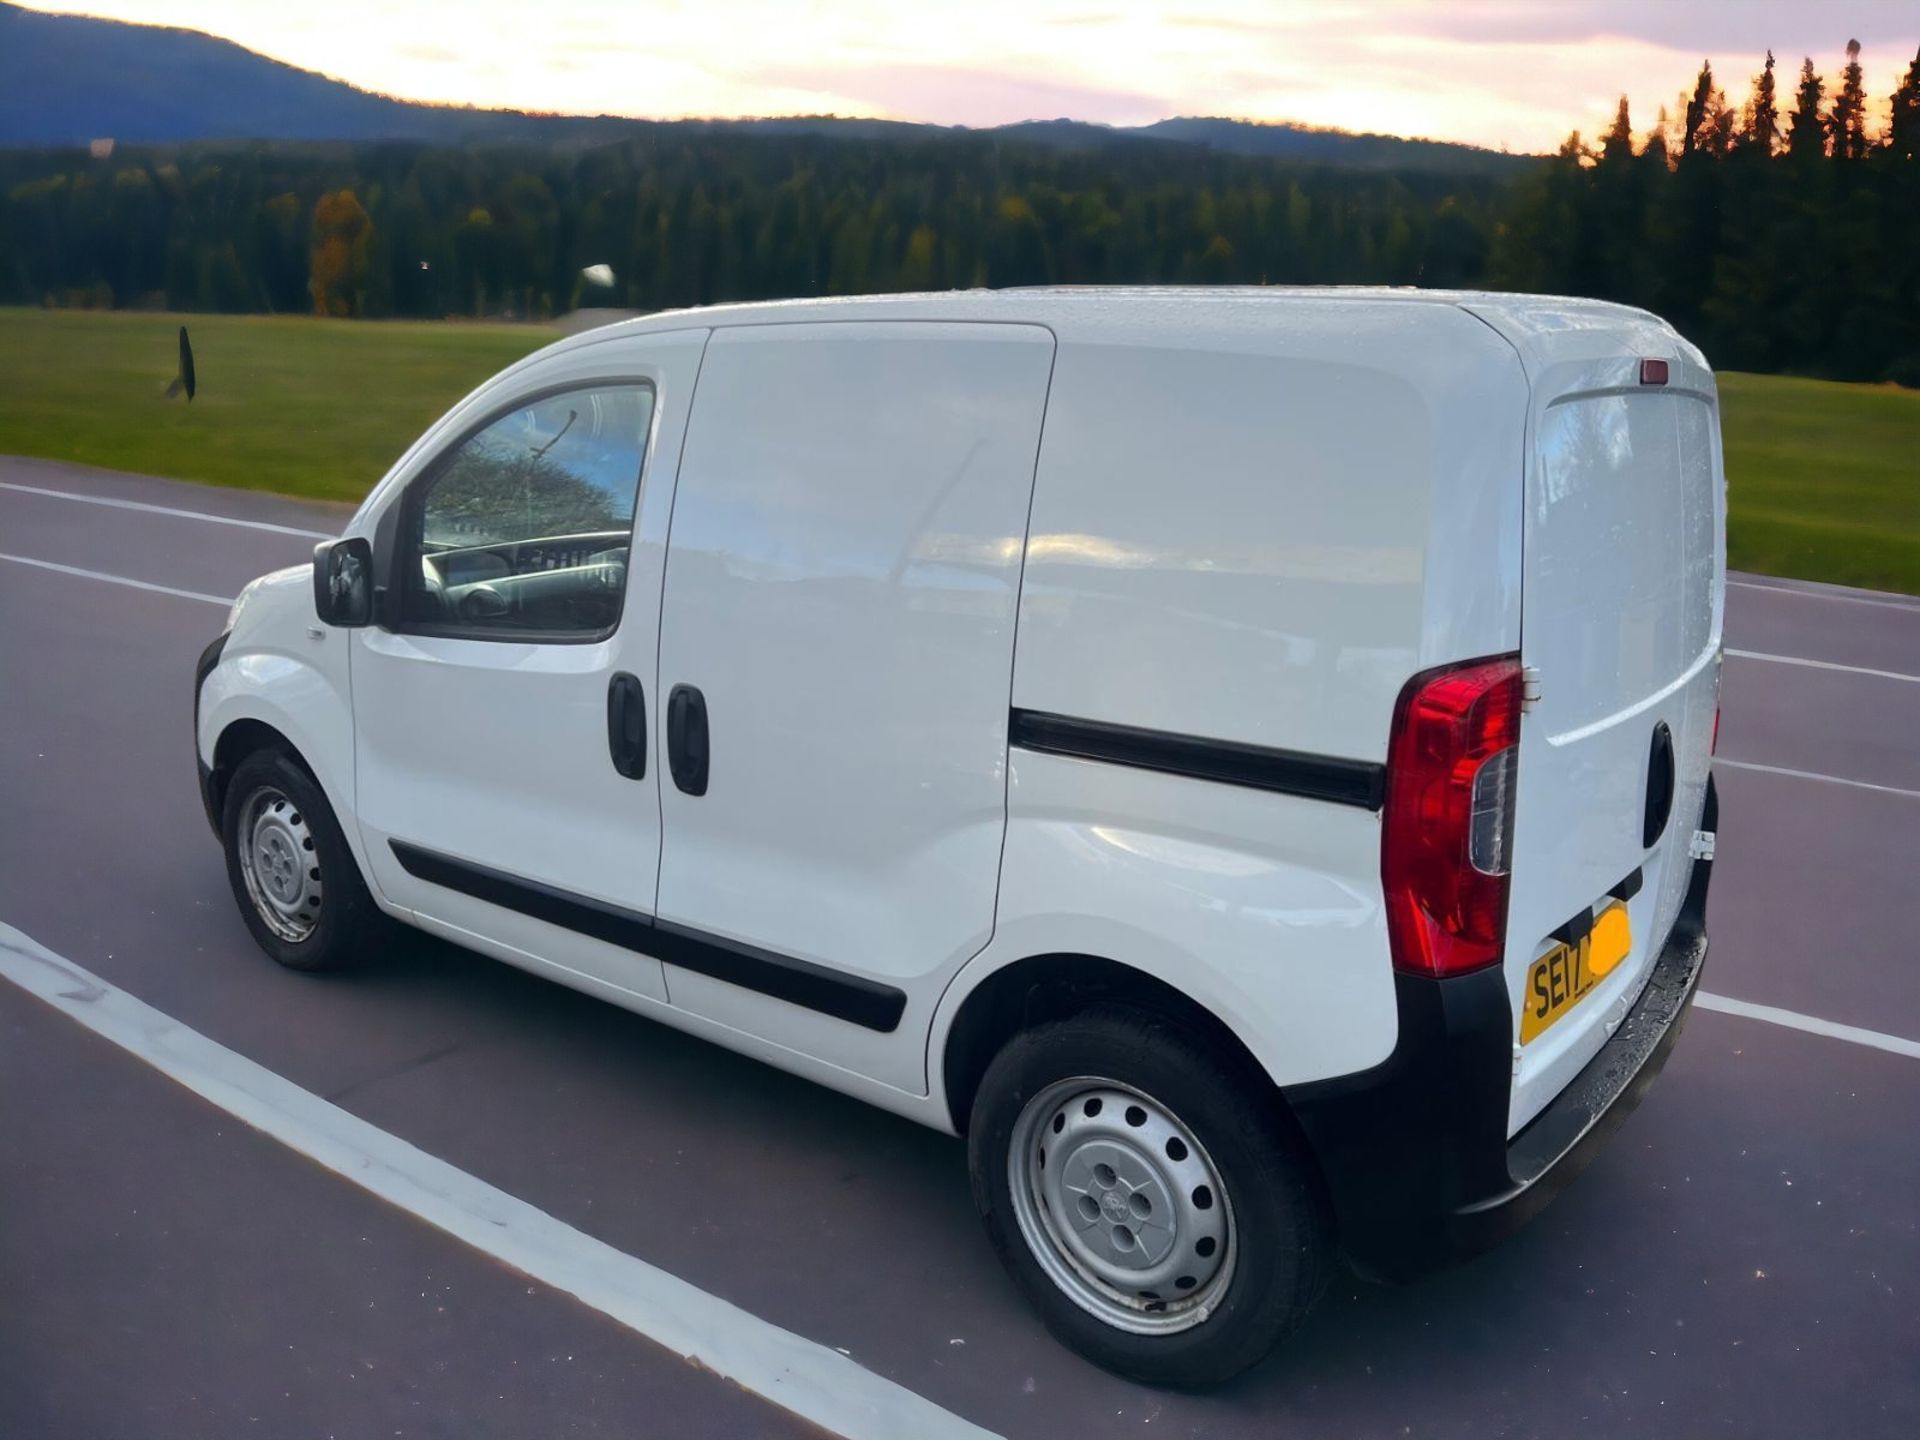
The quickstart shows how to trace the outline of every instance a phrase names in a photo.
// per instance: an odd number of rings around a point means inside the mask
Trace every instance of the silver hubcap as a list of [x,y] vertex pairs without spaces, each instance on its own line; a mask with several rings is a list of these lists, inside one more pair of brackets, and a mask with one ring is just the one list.
[[295,803],[275,788],[263,787],[250,794],[242,808],[236,841],[247,891],[257,913],[275,936],[295,944],[311,936],[320,916],[323,891],[319,861],[311,831]]
[[1056,1082],[1030,1100],[1013,1127],[1008,1171],[1016,1217],[1030,1250],[1058,1287],[1083,1308],[1114,1327],[1143,1335],[1171,1333],[1202,1323],[1216,1310],[1231,1281],[1236,1258],[1231,1203],[1204,1146],[1170,1110],[1143,1093],[1108,1079],[1084,1077]]

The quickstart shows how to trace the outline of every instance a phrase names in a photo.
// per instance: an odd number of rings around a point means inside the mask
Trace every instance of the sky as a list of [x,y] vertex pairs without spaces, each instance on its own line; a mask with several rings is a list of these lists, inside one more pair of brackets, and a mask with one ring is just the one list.
[[282,60],[404,98],[550,111],[672,117],[835,113],[982,126],[1054,116],[1129,125],[1181,114],[1226,115],[1445,139],[1523,151],[1553,150],[1575,128],[1592,137],[1606,127],[1623,92],[1641,129],[1692,80],[1703,57],[1737,106],[1770,45],[1779,59],[1783,109],[1804,54],[1835,84],[1849,37],[1861,40],[1869,92],[1879,109],[1920,46],[1920,0],[1144,0],[542,0],[330,0],[319,6],[280,0],[108,0],[34,7],[206,30]]

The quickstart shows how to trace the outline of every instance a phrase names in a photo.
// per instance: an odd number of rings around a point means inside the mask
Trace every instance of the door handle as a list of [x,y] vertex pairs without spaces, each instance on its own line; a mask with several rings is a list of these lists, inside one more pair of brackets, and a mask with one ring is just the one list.
[[647,751],[644,691],[638,678],[628,672],[617,672],[610,679],[608,690],[608,743],[613,766],[620,775],[630,779],[643,779],[646,774]]
[[707,792],[709,764],[709,732],[705,697],[697,687],[681,684],[674,687],[668,700],[667,717],[667,737],[670,769],[675,783],[686,795],[701,796]]

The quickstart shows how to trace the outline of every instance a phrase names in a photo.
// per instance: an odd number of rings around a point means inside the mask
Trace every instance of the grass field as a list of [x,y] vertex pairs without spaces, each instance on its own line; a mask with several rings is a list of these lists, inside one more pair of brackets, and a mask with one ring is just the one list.
[[[0,309],[0,451],[317,498],[357,501],[425,426],[489,374],[553,338],[556,332],[530,327],[216,316],[185,317],[193,335],[201,393],[191,405],[162,398],[175,370],[177,316]],[[1729,563],[1737,569],[1920,594],[1920,392],[1758,375],[1722,374],[1723,428],[1730,490]]]
[[1728,550],[1730,566],[1761,573],[1920,594],[1920,391],[1728,372],[1720,376],[1723,435],[1729,490]]
[[[171,316],[151,314],[0,309],[0,451],[305,497],[358,502],[420,432],[490,374],[557,337],[554,331],[522,326],[320,320],[308,317]],[[192,404],[163,395],[177,368],[177,327],[183,320],[190,327],[199,391]]]

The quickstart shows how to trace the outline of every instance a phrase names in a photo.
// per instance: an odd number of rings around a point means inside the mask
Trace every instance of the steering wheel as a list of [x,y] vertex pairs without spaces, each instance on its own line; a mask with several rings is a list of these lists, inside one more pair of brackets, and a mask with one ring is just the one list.
[[509,601],[490,585],[476,584],[464,590],[458,602],[457,611],[460,618],[472,622],[485,622],[498,620],[507,616],[511,609]]

